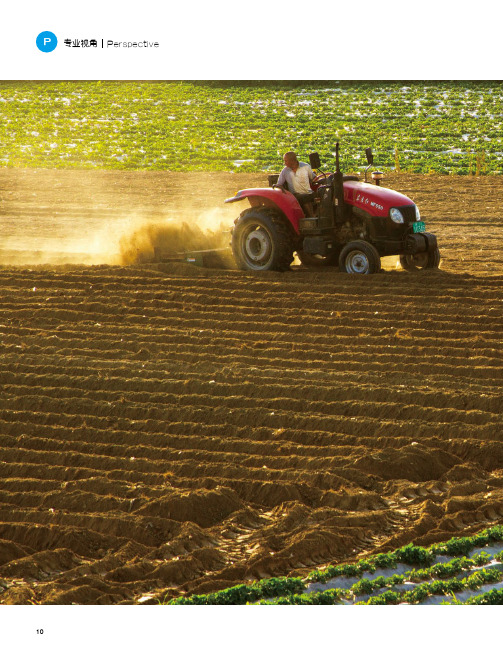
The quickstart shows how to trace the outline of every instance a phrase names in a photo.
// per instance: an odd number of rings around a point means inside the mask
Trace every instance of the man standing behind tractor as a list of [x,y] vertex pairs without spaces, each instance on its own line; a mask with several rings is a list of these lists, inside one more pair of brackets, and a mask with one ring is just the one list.
[[293,193],[298,200],[304,211],[307,217],[314,217],[313,198],[313,192],[310,186],[310,181],[314,180],[314,174],[309,164],[299,161],[295,153],[291,151],[284,154],[283,160],[285,165],[278,178],[277,185],[283,186],[286,182],[289,191]]

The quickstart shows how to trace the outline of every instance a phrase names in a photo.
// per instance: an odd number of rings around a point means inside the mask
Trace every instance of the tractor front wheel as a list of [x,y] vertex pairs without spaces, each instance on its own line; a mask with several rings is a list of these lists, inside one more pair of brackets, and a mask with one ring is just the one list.
[[380,256],[375,247],[366,241],[353,241],[344,246],[339,257],[339,268],[341,272],[345,272],[351,274],[360,274],[364,275],[373,274],[379,272],[381,268]]
[[243,270],[264,271],[270,270],[277,271],[288,270],[293,259],[294,237],[293,229],[289,227],[286,220],[274,209],[264,208],[256,209],[252,208],[243,212],[236,222],[232,234],[232,251],[238,267]]
[[400,264],[403,269],[409,271],[417,271],[415,270],[438,268],[440,263],[440,253],[438,247],[437,247],[430,251],[418,253],[413,255],[409,254],[403,255],[400,256]]

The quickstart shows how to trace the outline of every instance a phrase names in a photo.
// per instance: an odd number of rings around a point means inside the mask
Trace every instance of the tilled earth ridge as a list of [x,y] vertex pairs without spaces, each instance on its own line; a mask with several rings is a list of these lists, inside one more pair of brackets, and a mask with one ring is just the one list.
[[[398,177],[388,184],[417,200],[429,229],[438,235],[443,259],[440,272],[409,273],[393,269],[365,278],[299,268],[287,273],[250,274],[234,270],[205,270],[187,265],[2,267],[0,275],[0,599],[1,603],[133,603],[213,591],[247,580],[280,575],[306,575],[313,567],[396,548],[410,541],[423,544],[471,533],[503,520],[502,357],[503,266],[500,254],[503,222],[495,201],[503,185],[498,178]],[[43,172],[22,171],[11,196],[5,194],[0,224],[42,212],[39,197],[20,206],[30,189],[44,195],[45,221],[77,199],[85,218],[85,184],[106,177],[108,189],[93,198],[119,215],[129,207],[160,213],[156,199],[170,182],[177,191],[176,175],[128,173],[63,172],[52,203]],[[255,181],[215,174],[214,202]],[[6,190],[15,173],[2,170],[0,179]]]

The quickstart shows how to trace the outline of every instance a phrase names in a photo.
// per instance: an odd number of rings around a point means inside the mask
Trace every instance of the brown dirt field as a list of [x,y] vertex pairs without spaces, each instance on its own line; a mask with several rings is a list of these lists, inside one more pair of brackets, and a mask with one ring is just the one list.
[[[401,546],[410,541],[426,544],[503,522],[503,340],[502,178],[390,175],[386,183],[416,200],[429,229],[437,234],[443,259],[439,272],[406,273],[389,260],[384,273],[360,279],[334,269],[255,274],[232,270],[201,269],[186,264],[98,265],[104,255],[118,255],[117,237],[144,222],[211,217],[227,221],[238,213],[237,205],[220,205],[240,187],[264,183],[264,175],[70,171],[0,170],[0,365],[0,603],[99,604],[149,602],[186,593],[202,593],[266,576],[305,575],[311,568]],[[20,266],[19,262],[34,263],[50,259],[52,266]],[[97,265],[54,264],[88,259]]]

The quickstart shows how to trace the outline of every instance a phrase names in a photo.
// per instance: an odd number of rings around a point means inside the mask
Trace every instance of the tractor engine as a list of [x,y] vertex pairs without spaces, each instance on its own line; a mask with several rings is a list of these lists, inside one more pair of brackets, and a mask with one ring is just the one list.
[[364,221],[356,217],[355,216],[353,222],[346,221],[341,225],[335,228],[335,236],[337,243],[344,244],[354,240],[363,239],[367,239],[367,233]]

